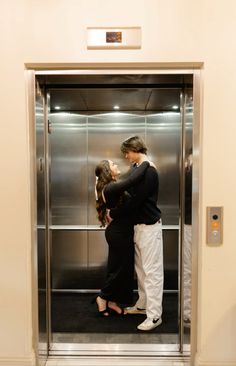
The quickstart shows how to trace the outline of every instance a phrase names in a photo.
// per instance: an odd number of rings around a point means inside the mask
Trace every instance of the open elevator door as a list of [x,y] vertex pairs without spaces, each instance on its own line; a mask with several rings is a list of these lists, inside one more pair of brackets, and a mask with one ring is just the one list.
[[[37,154],[39,169],[38,175],[44,171],[45,176],[38,179],[38,184],[43,184],[43,189],[38,189],[38,208],[44,201],[45,213],[41,218],[45,231],[38,242],[45,240],[44,252],[39,253],[40,259],[45,258],[45,266],[40,265],[47,278],[47,316],[43,320],[47,326],[48,353],[54,355],[69,355],[98,354],[98,343],[101,354],[117,355],[117,344],[119,349],[118,354],[140,355],[150,353],[165,355],[176,354],[190,348],[183,345],[189,343],[189,331],[184,332],[183,315],[184,292],[183,273],[183,249],[184,235],[183,231],[184,209],[184,169],[186,153],[192,143],[192,79],[190,75],[165,76],[139,75],[120,75],[99,76],[84,75],[77,80],[67,77],[54,77],[38,78],[44,93],[44,153]],[[90,307],[89,296],[94,295],[103,284],[107,251],[103,230],[99,228],[94,207],[94,168],[101,159],[108,158],[118,163],[123,172],[129,168],[120,154],[119,148],[121,141],[133,134],[139,134],[147,142],[151,159],[157,163],[161,182],[159,196],[159,205],[162,211],[163,226],[165,277],[164,300],[164,313],[169,306],[163,322],[166,327],[150,334],[137,334],[136,327],[132,322],[118,333],[114,331],[114,323],[102,330],[104,319],[92,318],[96,315]],[[120,104],[120,112],[113,113],[114,99]],[[93,314],[89,322],[81,323],[89,313]],[[174,314],[173,329],[168,329]],[[116,321],[116,329],[119,329],[121,320]],[[171,297],[176,296],[177,300],[171,304]],[[79,312],[78,308],[83,308],[85,313]],[[65,324],[61,328],[57,328],[57,324]],[[94,319],[98,327],[94,330]]]
[[36,149],[35,153],[36,159],[36,178],[37,186],[36,190],[37,194],[37,237],[36,260],[37,276],[36,280],[37,284],[37,297],[38,303],[37,326],[38,332],[37,341],[38,343],[36,347],[38,354],[38,362],[40,366],[44,366],[49,355],[50,343],[50,337],[51,331],[50,326],[51,322],[50,317],[50,287],[49,283],[50,273],[50,266],[49,235],[50,231],[49,226],[49,188],[48,179],[49,175],[48,166],[48,139],[47,116],[47,107],[46,96],[44,88],[40,88],[39,84],[36,80],[35,87],[35,139]]

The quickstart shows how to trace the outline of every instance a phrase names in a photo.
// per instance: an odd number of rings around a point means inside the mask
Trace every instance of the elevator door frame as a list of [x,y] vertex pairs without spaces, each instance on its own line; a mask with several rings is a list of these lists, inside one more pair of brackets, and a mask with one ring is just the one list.
[[[36,68],[33,66],[27,65],[29,69],[33,69],[33,71],[28,71],[28,97],[31,102],[29,112],[32,123],[30,130],[31,139],[30,146],[34,158],[35,152],[35,123],[33,115],[34,105],[34,91],[31,89],[34,88],[35,75],[40,74],[68,74],[92,74],[163,74],[193,74],[193,100],[194,104],[193,125],[193,208],[193,231],[192,276],[193,280],[192,285],[192,313],[191,336],[191,342],[190,346],[192,358],[196,351],[197,337],[196,327],[197,323],[197,279],[199,222],[198,213],[200,204],[199,199],[199,189],[200,181],[199,177],[200,165],[200,108],[200,72],[201,64],[193,65],[186,65],[186,69],[170,68],[170,63],[167,68],[162,68],[157,64],[150,64],[132,64],[132,66],[125,64],[99,64],[77,65],[77,70],[68,70],[68,64],[64,71],[56,70],[56,67],[53,69],[42,71],[43,67]],[[129,347],[130,355],[137,356],[174,356],[176,357],[182,353],[171,347],[169,348],[162,344],[157,352],[150,343],[142,352],[138,351],[138,347]],[[36,191],[35,182],[36,164],[31,161],[31,177],[32,219],[32,233],[34,233],[34,229],[37,224],[35,201]],[[35,345],[37,351],[38,334],[37,315],[37,307],[35,299],[37,296],[37,282],[34,277],[33,298],[35,306],[35,311],[33,315],[33,322]],[[106,355],[121,356],[125,353],[127,355],[128,348],[124,353],[118,346],[112,353],[110,347],[106,347],[108,353],[102,352]],[[34,273],[36,256],[35,247],[35,235],[32,234],[33,246],[32,266]],[[96,349],[91,348],[83,351],[80,349],[79,356],[92,355]],[[194,65],[198,69],[193,69]],[[60,351],[55,353],[60,355]],[[71,351],[68,355],[72,355]]]

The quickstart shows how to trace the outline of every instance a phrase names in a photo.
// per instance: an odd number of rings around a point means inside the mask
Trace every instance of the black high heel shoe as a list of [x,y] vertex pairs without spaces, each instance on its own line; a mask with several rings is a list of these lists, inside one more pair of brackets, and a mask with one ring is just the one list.
[[108,317],[110,313],[109,314],[108,302],[107,300],[101,299],[105,301],[105,304],[106,306],[104,310],[99,310],[99,305],[97,301],[98,297],[99,297],[101,296],[96,296],[92,301],[92,303],[96,303],[98,310],[99,315],[103,317]]
[[[107,307],[108,305],[108,310],[114,314],[119,316],[123,316],[127,315],[127,313],[124,308],[121,307],[114,302],[108,301]],[[116,304],[113,306],[115,307],[110,307],[112,306],[111,302],[112,303]],[[110,306],[109,305],[110,302]]]

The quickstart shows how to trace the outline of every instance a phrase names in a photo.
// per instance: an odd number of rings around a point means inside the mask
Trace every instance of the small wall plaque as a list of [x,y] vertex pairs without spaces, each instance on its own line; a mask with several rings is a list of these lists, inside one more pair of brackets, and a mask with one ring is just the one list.
[[141,49],[141,27],[127,27],[113,28],[115,27],[107,28],[100,28],[87,27],[87,48],[90,49]]
[[122,32],[106,32],[106,43],[122,43]]

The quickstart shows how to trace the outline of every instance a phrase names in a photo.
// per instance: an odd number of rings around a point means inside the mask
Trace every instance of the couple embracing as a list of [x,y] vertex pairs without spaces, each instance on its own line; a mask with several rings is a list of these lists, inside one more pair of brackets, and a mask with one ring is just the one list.
[[[118,181],[119,171],[117,165],[110,160],[103,160],[96,168],[95,172],[97,180],[96,185],[97,196],[96,207],[101,226],[105,226],[105,236],[109,248],[108,253],[107,274],[105,283],[95,300],[100,315],[107,317],[113,312],[120,315],[133,314],[146,314],[146,318],[137,328],[143,331],[149,331],[161,324],[163,287],[163,248],[162,233],[161,212],[157,205],[159,182],[156,166],[147,159],[147,148],[140,136],[133,136],[124,141],[121,146],[121,151],[132,164],[128,177]],[[124,304],[131,305],[133,301],[134,266],[136,271],[138,286],[138,299],[134,306],[124,308]]]

